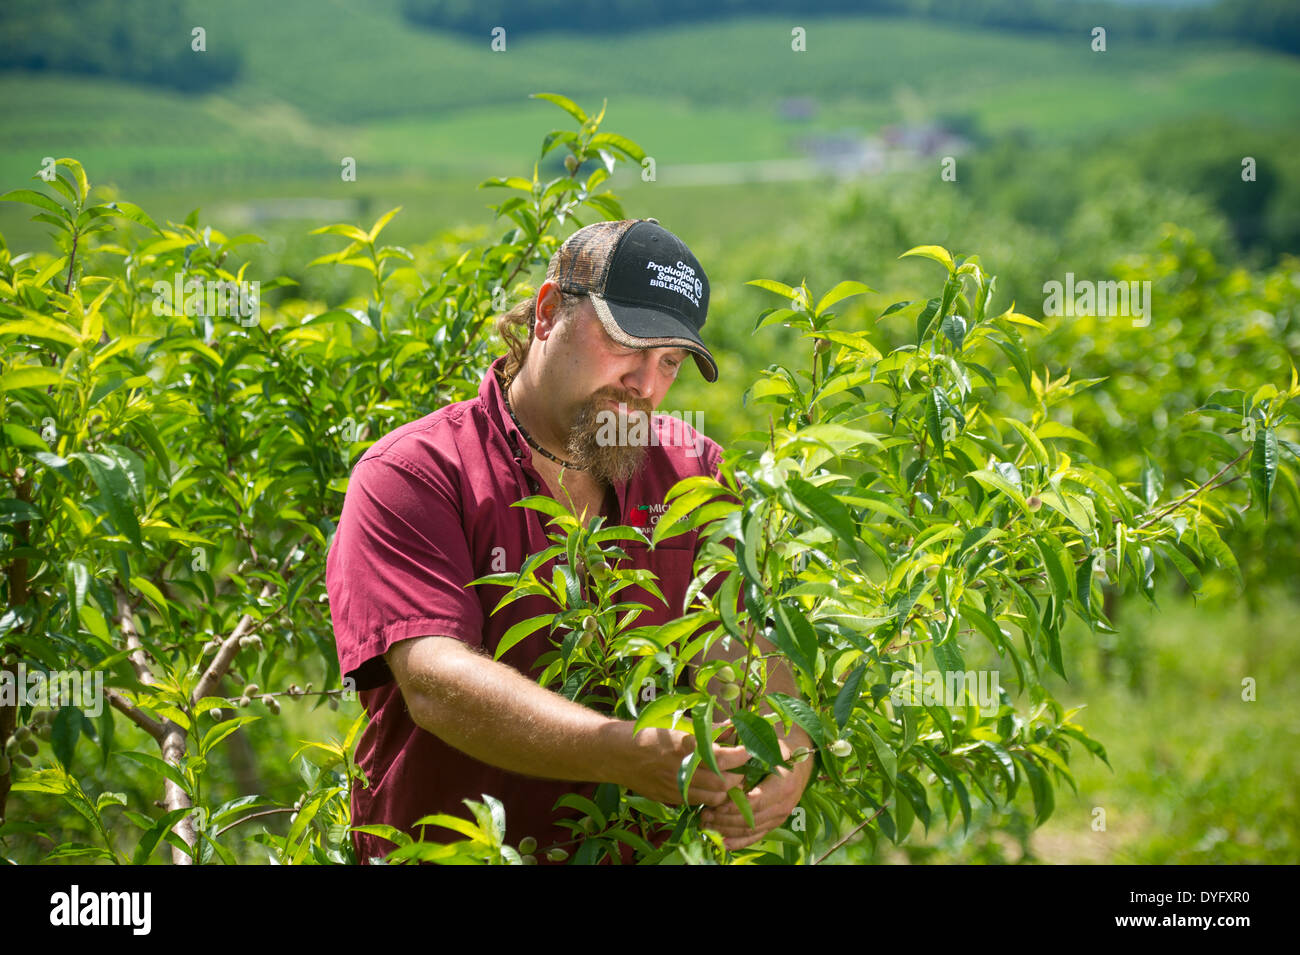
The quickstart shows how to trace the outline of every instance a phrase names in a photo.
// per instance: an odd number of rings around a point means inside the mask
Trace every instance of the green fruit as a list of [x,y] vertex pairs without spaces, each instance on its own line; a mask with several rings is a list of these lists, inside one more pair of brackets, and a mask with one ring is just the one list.
[[806,747],[799,747],[791,753],[790,759],[792,763],[800,763],[808,759],[812,752]]
[[849,741],[844,739],[838,739],[831,743],[828,748],[832,754],[839,757],[846,757],[852,754],[852,747]]
[[729,665],[721,668],[715,673],[714,678],[723,683],[734,683],[736,680],[736,674],[734,669]]
[[598,623],[595,617],[590,615],[585,617],[582,623],[582,626],[585,631],[589,633],[596,633],[598,629]]
[[20,725],[15,728],[14,733],[14,738],[21,740],[25,740],[30,735],[31,731],[29,727],[25,725]]
[[22,752],[30,756],[36,756],[39,751],[39,745],[35,740],[27,739],[22,742],[21,747]]
[[9,773],[11,766],[10,759],[4,755],[0,755],[0,776]]
[[577,643],[578,648],[586,649],[593,642],[593,634],[584,630]]
[[725,683],[721,688],[719,694],[724,701],[731,701],[737,699],[740,694],[740,689],[738,685],[734,683]]
[[538,861],[535,855],[529,854],[523,854],[521,860],[524,865],[539,865]]
[[536,851],[538,843],[534,837],[528,836],[521,840],[519,844],[518,849],[521,854],[531,854]]
[[557,847],[550,850],[546,853],[547,860],[554,862],[563,862],[570,856],[566,850]]
[[17,753],[22,741],[16,737],[12,737],[6,741],[4,748],[4,755],[11,757]]

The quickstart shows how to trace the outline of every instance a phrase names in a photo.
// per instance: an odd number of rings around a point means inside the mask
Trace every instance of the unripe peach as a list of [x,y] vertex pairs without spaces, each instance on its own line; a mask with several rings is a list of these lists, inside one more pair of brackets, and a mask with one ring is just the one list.
[[721,688],[719,694],[722,699],[726,701],[731,701],[737,699],[740,694],[740,687],[734,683],[725,683]]
[[538,844],[536,839],[531,836],[527,836],[519,842],[518,849],[521,854],[530,854],[535,853]]
[[538,861],[535,855],[529,854],[524,854],[521,858],[522,863],[525,865],[539,865]]
[[838,739],[830,744],[828,748],[832,754],[838,757],[846,757],[852,754],[852,747],[849,741],[844,739]]
[[547,860],[554,862],[562,862],[566,860],[569,855],[567,851],[561,848],[557,847],[550,850],[546,853]]

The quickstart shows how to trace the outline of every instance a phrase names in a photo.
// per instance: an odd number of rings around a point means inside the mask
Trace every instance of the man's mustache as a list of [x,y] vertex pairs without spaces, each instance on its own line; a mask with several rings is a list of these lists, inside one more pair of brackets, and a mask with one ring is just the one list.
[[593,405],[609,400],[625,405],[629,409],[649,414],[652,410],[652,405],[648,400],[636,398],[630,395],[609,389],[603,389],[592,396],[589,403]]

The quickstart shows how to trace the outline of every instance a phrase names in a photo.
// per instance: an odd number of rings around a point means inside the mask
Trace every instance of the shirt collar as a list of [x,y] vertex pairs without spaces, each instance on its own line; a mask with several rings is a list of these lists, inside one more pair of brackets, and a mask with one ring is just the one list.
[[505,391],[500,381],[506,356],[502,356],[493,361],[484,377],[479,390],[479,397],[491,421],[506,438],[516,460],[526,464],[531,464],[532,452],[523,434],[513,420],[506,406]]

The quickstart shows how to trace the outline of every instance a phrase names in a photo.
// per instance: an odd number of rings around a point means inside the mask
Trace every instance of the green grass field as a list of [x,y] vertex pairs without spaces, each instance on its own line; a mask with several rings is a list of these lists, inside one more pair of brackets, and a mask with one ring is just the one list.
[[[1112,38],[1107,53],[1092,53],[1086,41],[964,29],[910,20],[847,18],[807,21],[808,52],[790,51],[790,21],[762,17],[674,27],[613,38],[575,34],[509,35],[506,52],[494,53],[484,41],[414,30],[402,21],[392,0],[362,6],[294,0],[274,5],[238,1],[208,27],[210,44],[237,43],[245,53],[244,74],[217,95],[191,97],[99,78],[0,74],[0,94],[8,105],[0,122],[0,184],[25,186],[45,155],[76,155],[99,182],[128,185],[139,202],[178,192],[204,205],[223,193],[329,195],[345,184],[358,191],[400,181],[407,195],[411,176],[458,195],[484,177],[529,167],[541,136],[568,118],[527,95],[540,90],[563,91],[591,110],[610,99],[606,127],[641,141],[665,173],[675,164],[788,158],[798,155],[796,140],[812,132],[870,132],[885,124],[960,116],[990,135],[1025,129],[1042,142],[1087,142],[1161,121],[1227,115],[1263,127],[1294,127],[1300,114],[1300,63],[1282,56],[1216,44],[1170,46]],[[786,96],[814,96],[820,113],[799,123],[780,119],[776,104]],[[339,161],[346,155],[358,159],[358,183],[339,182]],[[453,204],[445,218],[476,217],[473,205]],[[9,236],[19,215],[2,208],[0,227]]]

